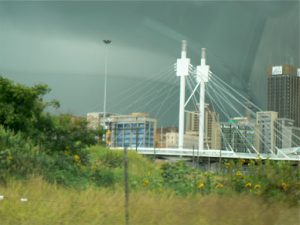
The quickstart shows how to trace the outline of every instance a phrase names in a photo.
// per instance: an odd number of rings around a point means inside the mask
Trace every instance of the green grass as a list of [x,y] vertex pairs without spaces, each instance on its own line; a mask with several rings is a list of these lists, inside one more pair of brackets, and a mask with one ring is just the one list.
[[[0,193],[5,196],[4,200],[0,201],[0,225],[7,225],[13,224],[22,225],[63,225],[124,224],[124,197],[122,189],[114,190],[107,188],[99,188],[91,187],[82,191],[77,191],[74,189],[69,189],[47,183],[38,177],[34,177],[27,181],[20,181],[10,180],[5,187],[0,187]],[[167,191],[163,191],[159,193],[155,193],[147,191],[135,191],[130,193],[129,210],[130,224],[135,225],[152,225],[156,224],[169,225],[180,225],[184,224],[193,225],[255,225],[295,225],[299,224],[299,207],[294,206],[292,207],[280,202],[266,202],[259,198],[247,195],[221,196],[214,195],[204,196],[199,195],[182,197],[173,194]],[[29,202],[19,202],[21,197],[27,197]]]

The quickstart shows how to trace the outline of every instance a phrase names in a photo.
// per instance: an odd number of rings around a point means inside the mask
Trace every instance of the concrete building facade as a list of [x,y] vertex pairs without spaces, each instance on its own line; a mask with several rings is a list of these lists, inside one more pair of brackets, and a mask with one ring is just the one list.
[[96,130],[100,128],[101,114],[98,112],[89,112],[91,113],[87,113],[87,125],[88,129]]
[[178,132],[178,128],[176,127],[159,127],[161,128],[157,128],[156,132],[155,141],[155,146],[158,148],[166,148],[166,134],[172,132],[176,132],[174,133]]
[[290,119],[284,118],[278,118],[275,122],[275,135],[276,139],[275,140],[277,149],[278,148],[288,148],[293,147],[293,135],[294,121]]
[[[100,129],[103,124],[103,112],[89,112],[91,113],[87,113],[87,127],[90,129],[97,130],[95,129]],[[107,126],[109,122],[109,118],[114,115],[117,115],[113,113],[106,113],[106,124]]]
[[276,146],[275,137],[275,123],[278,117],[278,113],[273,111],[261,111],[256,113],[256,148],[259,152],[264,153],[270,153],[272,152],[276,153],[275,144]]
[[[184,144],[183,148],[193,149],[197,149],[198,147],[198,139],[199,137],[197,135],[189,133],[185,133],[187,134],[184,134]],[[179,136],[178,132],[169,132],[167,133],[166,134],[166,148],[178,148],[178,136]]]
[[[219,121],[219,114],[211,110],[209,104],[205,104],[204,125],[204,149],[219,149],[221,145],[221,133]],[[186,119],[186,134],[189,136],[197,136],[198,138],[199,126],[199,112],[197,108],[196,110],[191,112],[187,112]]]

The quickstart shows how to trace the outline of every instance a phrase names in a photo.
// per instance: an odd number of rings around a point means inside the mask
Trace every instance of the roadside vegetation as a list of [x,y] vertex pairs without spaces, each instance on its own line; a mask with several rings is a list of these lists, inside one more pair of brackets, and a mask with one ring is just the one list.
[[[88,130],[85,119],[66,114],[52,115],[46,111],[47,107],[59,107],[58,101],[46,102],[42,98],[50,90],[45,84],[29,87],[15,83],[0,76],[0,225],[13,224],[27,225],[42,224],[124,224],[124,152],[107,149],[100,142],[103,131],[99,130],[95,131]],[[130,224],[210,224],[230,225],[251,224],[272,224],[295,225],[299,223],[300,197],[300,165],[293,165],[289,162],[263,161],[259,159],[247,161],[242,160],[230,161],[223,161],[218,171],[205,171],[188,165],[183,161],[168,163],[141,156],[133,151],[129,151],[129,179],[130,199],[129,203]]]
[[[158,193],[142,190],[130,192],[129,205],[129,224],[134,225],[152,225],[156,224],[169,225],[180,225],[184,224],[193,225],[254,225],[299,225],[299,208],[277,201],[271,203],[259,198],[255,198],[246,194],[234,195],[225,195],[221,196],[216,194],[206,195],[194,195],[180,196],[166,190]],[[125,224],[124,219],[124,196],[121,188],[114,189],[89,187],[84,190],[79,191],[73,188],[68,188],[58,185],[50,184],[42,179],[37,177],[33,177],[25,181],[20,181],[10,180],[6,187],[0,185],[0,193],[4,193],[7,197],[0,201],[0,211],[1,225],[15,224],[22,225],[39,225],[43,224],[60,225],[86,225],[101,224],[105,225],[118,224]],[[27,202],[21,202],[19,198],[28,198]]]

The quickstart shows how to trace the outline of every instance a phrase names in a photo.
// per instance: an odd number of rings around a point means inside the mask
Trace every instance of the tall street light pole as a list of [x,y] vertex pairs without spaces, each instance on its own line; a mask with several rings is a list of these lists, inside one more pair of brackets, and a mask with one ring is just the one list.
[[108,45],[113,41],[109,40],[103,40],[103,41],[105,45],[105,71],[104,88],[104,98],[103,115],[103,119],[102,126],[103,126],[105,130],[106,128],[106,107],[107,91],[107,66],[108,50]]

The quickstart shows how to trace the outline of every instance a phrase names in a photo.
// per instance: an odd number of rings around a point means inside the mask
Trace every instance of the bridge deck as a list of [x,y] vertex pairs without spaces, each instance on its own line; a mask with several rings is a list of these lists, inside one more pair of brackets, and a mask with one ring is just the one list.
[[[205,157],[218,158],[243,159],[259,159],[257,158],[264,159],[276,160],[295,161],[300,161],[300,155],[296,154],[297,150],[294,154],[286,154],[282,152],[277,154],[266,154],[246,153],[242,153],[225,150],[212,150],[214,149],[207,150],[187,149],[169,148],[152,148],[140,147],[136,150],[139,154],[148,155],[167,156],[188,157]],[[128,150],[135,150],[135,148],[128,148]],[[124,149],[122,148],[112,148],[115,149]]]

